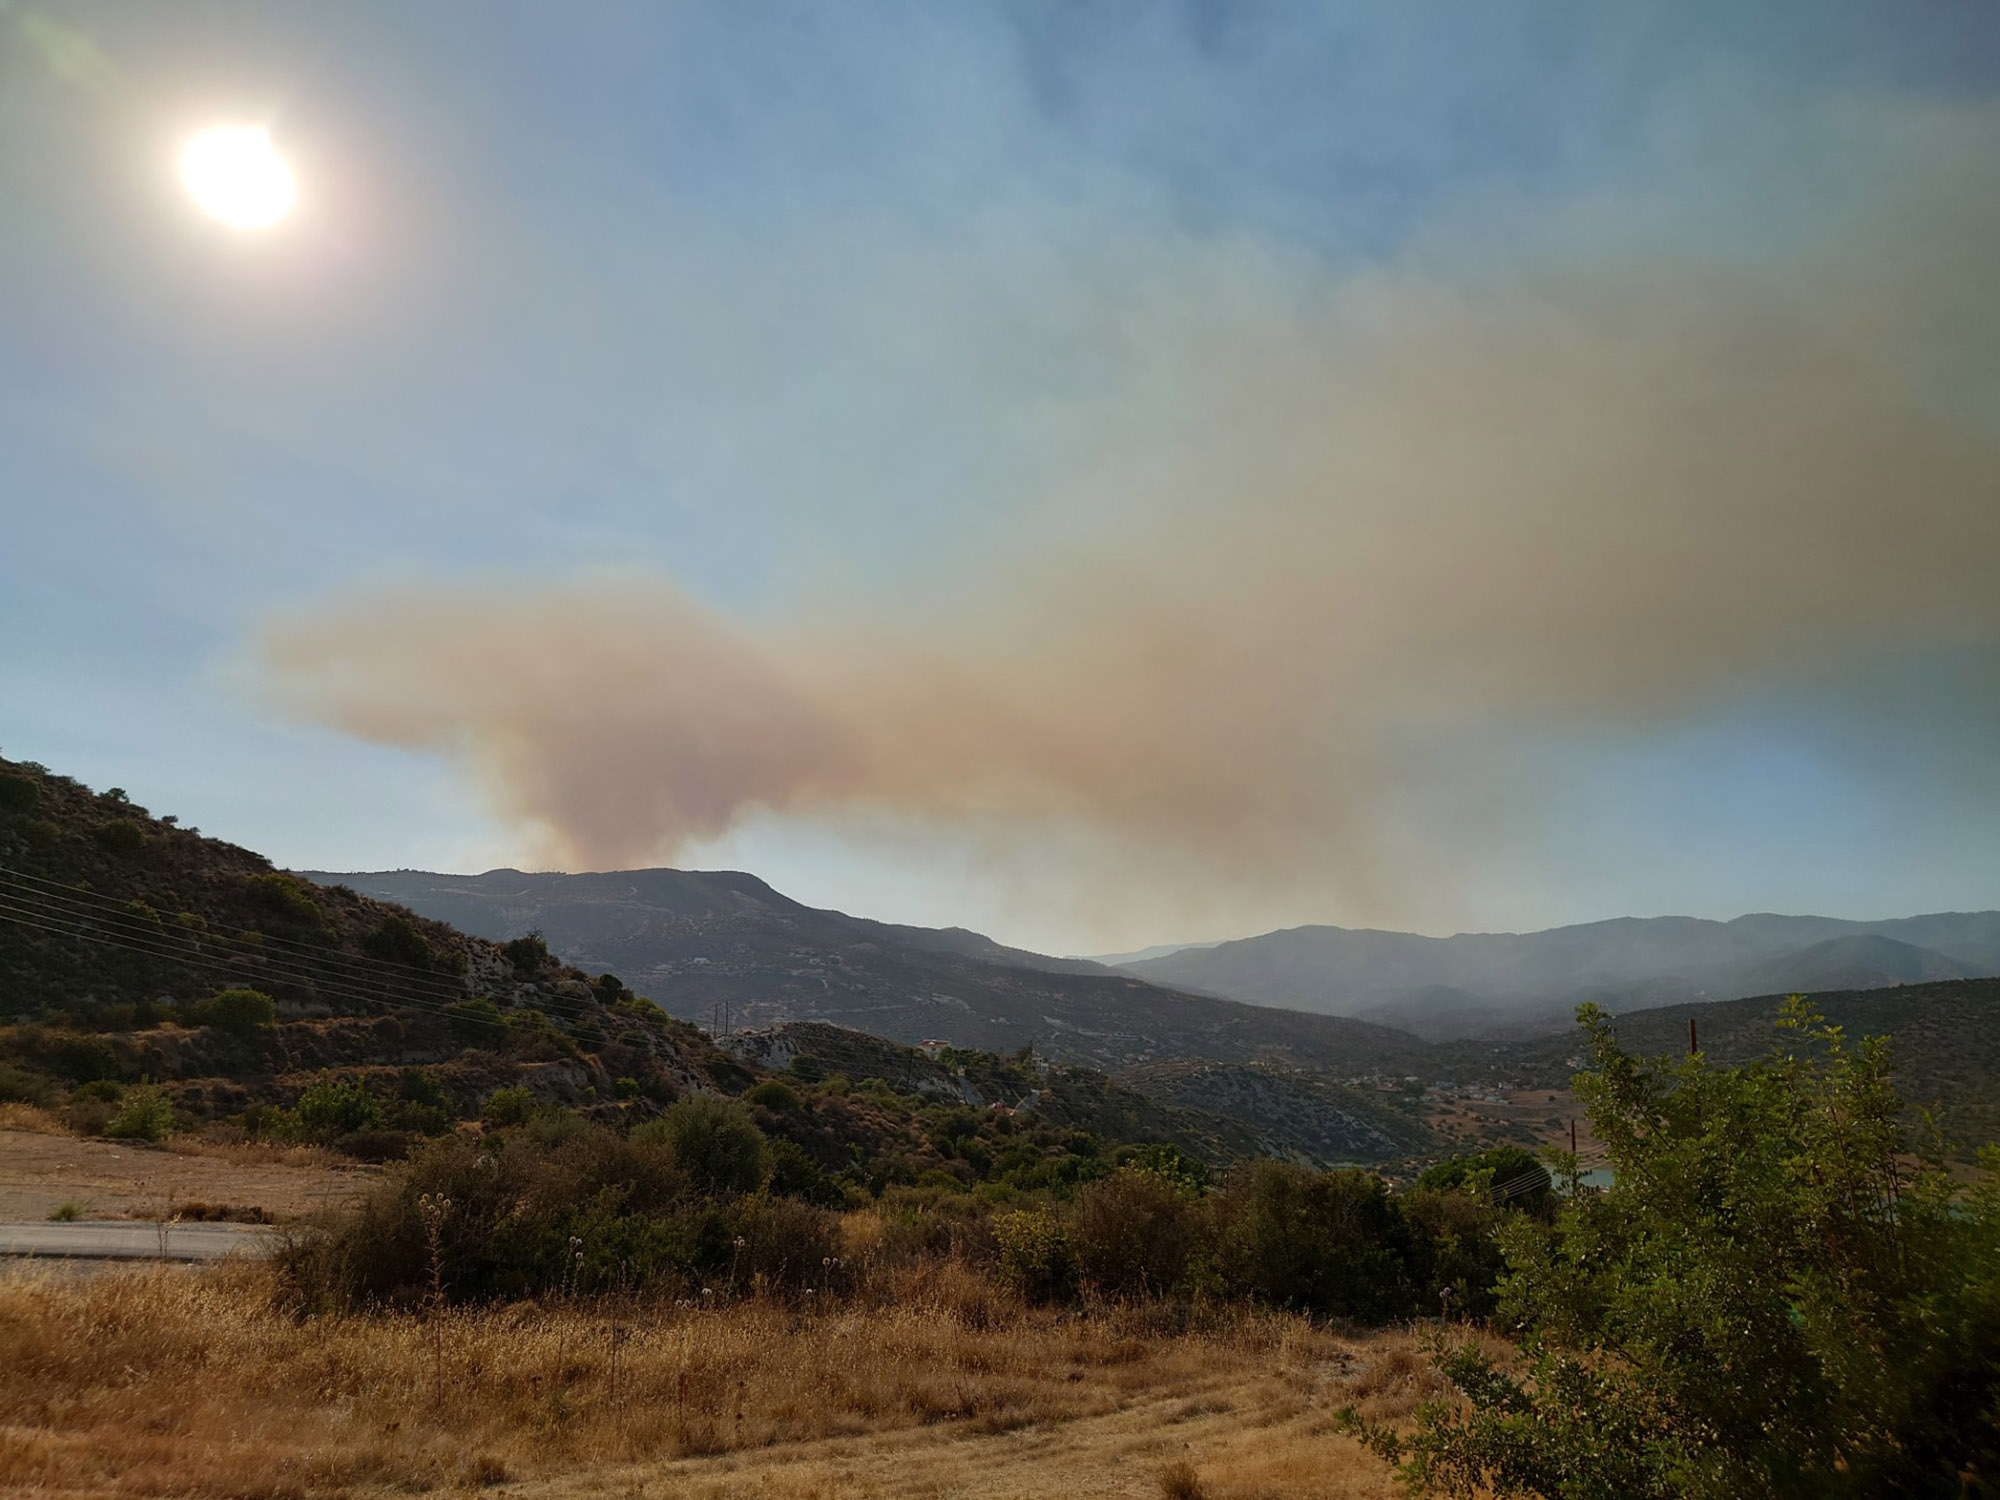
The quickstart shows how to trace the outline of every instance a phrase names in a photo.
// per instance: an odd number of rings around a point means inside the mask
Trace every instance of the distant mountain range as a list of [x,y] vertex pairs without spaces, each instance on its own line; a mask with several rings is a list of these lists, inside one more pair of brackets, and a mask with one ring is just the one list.
[[1723,922],[1677,917],[1619,919],[1525,934],[1466,934],[1445,938],[1314,925],[1127,962],[1120,969],[1157,983],[1260,1004],[1375,1021],[1431,1040],[1527,1034],[1560,1025],[1586,1000],[1618,1013],[1682,1003],[1797,992],[1856,991],[1890,986],[2000,975],[2000,911],[1937,914],[1873,922],[1760,914]]
[[961,1046],[1006,1053],[1031,1042],[1046,1057],[1107,1069],[1187,1056],[1226,1062],[1272,1062],[1358,1073],[1401,1064],[1422,1049],[1415,1037],[1379,1024],[1186,993],[1084,960],[1053,958],[1007,947],[965,929],[932,929],[884,923],[802,905],[749,874],[654,869],[590,874],[532,874],[508,869],[467,876],[405,870],[362,873],[300,872],[305,878],[394,902],[473,934],[502,941],[535,929],[567,963],[610,971],[678,1016],[735,1029],[794,1021],[826,1021],[910,1044],[937,1038]]

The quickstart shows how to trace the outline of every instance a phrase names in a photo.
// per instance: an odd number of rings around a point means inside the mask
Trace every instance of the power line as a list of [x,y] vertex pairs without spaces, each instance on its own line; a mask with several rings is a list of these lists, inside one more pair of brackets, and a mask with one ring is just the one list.
[[[100,905],[114,912],[130,915],[130,904],[84,887],[67,885],[25,872],[0,867],[0,880],[43,887],[51,893]],[[363,964],[426,977],[434,976],[437,971],[373,955],[342,955],[342,960],[359,965]],[[325,950],[315,944],[302,940],[260,933],[260,942],[278,944],[315,957],[324,956]]]
[[60,898],[25,894],[0,884],[0,899],[28,912],[97,926],[130,941],[152,945],[165,956],[207,956],[201,946],[206,943],[230,958],[252,961],[263,971],[308,982],[336,984],[425,1001],[445,998],[443,992],[344,968],[338,954],[327,954],[318,964],[283,953],[264,953],[261,941],[164,928],[134,915],[98,911],[64,904]]
[[[226,975],[239,983],[247,977],[242,968],[216,957],[124,940],[119,937],[85,931],[48,920],[49,913],[30,914],[0,904],[0,918],[60,936]],[[425,1011],[454,1020],[462,1019],[493,1025],[477,1015],[461,1015],[446,1008],[404,998],[385,999],[381,994],[346,989],[334,982],[313,981],[316,992],[361,1005],[399,1005],[404,1008]]]
[[[317,993],[360,1006],[389,1006],[424,1012],[449,1019],[505,1027],[505,1021],[494,1021],[435,1002],[438,997],[417,997],[390,987],[362,988],[353,983],[281,964],[264,963],[261,973],[246,973],[246,965],[231,961],[254,955],[213,955],[195,948],[176,948],[164,934],[94,933],[66,923],[97,919],[95,914],[82,918],[57,908],[27,906],[0,892],[0,917],[60,936],[222,974],[239,983],[247,978],[272,977],[309,986]],[[570,1020],[597,1020],[594,1012],[551,1004],[547,1008]]]
[[[253,942],[191,929],[159,927],[109,897],[41,881],[49,890],[5,889],[16,872],[0,869],[0,896],[45,916],[97,923],[156,956],[184,962],[204,961],[217,966],[199,947],[205,942],[238,960],[252,960],[266,973],[379,1004],[385,997],[420,1008],[435,1008],[434,1002],[466,997],[464,984],[454,976],[382,960],[372,961],[390,972],[377,972],[347,954],[291,940],[296,953],[267,951],[268,934],[256,933]],[[595,1012],[580,1004],[548,996],[536,1007],[575,1019],[595,1019]]]

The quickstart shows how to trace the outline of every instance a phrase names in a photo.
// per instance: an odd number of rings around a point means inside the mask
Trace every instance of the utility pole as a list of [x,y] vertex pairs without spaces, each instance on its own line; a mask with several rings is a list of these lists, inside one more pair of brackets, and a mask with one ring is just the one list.
[[1690,1057],[1695,1055],[1699,1052],[1696,1017],[1690,1016],[1688,1024],[1688,1050]]

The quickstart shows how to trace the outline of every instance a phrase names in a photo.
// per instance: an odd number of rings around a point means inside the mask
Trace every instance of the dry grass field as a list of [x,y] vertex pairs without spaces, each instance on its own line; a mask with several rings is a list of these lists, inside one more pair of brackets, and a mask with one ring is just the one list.
[[0,1222],[43,1220],[63,1202],[75,1203],[85,1218],[148,1218],[166,1216],[194,1204],[228,1205],[259,1212],[277,1222],[301,1217],[349,1201],[379,1174],[312,1147],[212,1141],[181,1135],[159,1145],[90,1139],[71,1133],[42,1111],[16,1104],[0,1106]]
[[274,1309],[269,1271],[241,1264],[193,1274],[146,1268],[86,1279],[27,1274],[0,1281],[0,1491],[10,1496],[301,1497],[470,1493],[678,1497],[991,1496],[1361,1497],[1393,1493],[1383,1469],[1333,1429],[1332,1413],[1349,1402],[1380,1421],[1407,1417],[1434,1381],[1410,1333],[1345,1336],[1290,1317],[1229,1312],[1208,1323],[1147,1308],[1064,1315],[1022,1307],[951,1264],[909,1273],[870,1306],[657,1303],[528,1305],[447,1315],[297,1319]]

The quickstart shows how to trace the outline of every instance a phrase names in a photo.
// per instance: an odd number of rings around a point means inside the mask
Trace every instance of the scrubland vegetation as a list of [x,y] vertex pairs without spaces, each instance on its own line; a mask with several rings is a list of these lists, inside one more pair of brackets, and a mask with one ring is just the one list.
[[[335,888],[311,887],[114,798],[37,774],[32,795],[0,789],[0,837],[37,868],[11,895],[27,924],[0,956],[17,1024],[0,1029],[0,1104],[110,1140],[231,1152],[316,1153],[383,1165],[349,1207],[288,1225],[270,1263],[213,1274],[9,1280],[0,1288],[0,1482],[28,1493],[308,1494],[537,1482],[589,1492],[656,1481],[726,1493],[736,1463],[774,1493],[1047,1493],[1080,1464],[1141,1466],[1118,1487],[1178,1497],[1421,1493],[1615,1500],[2000,1494],[2000,1190],[1906,1112],[1882,1042],[1855,1044],[1795,1004],[1764,1058],[1638,1060],[1586,1010],[1588,1065],[1574,1080],[1615,1180],[1591,1189],[1560,1154],[1544,1169],[1516,1146],[1440,1161],[1403,1179],[1264,1158],[1095,1074],[1020,1054],[920,1053],[846,1033],[852,1076],[794,1047],[782,1073],[727,1054],[617,981],[564,968],[537,937],[487,944]],[[1002,1461],[1054,1466],[1009,1490]]]
[[[10,1471],[32,1487],[226,1493],[444,1486],[581,1475],[694,1479],[690,1466],[752,1451],[789,1485],[833,1483],[840,1454],[810,1447],[946,1427],[952,1444],[1091,1430],[1186,1494],[1383,1493],[1393,1464],[1419,1493],[1564,1497],[1990,1495],[2000,1474],[2000,1194],[1989,1177],[1967,1189],[1904,1138],[1880,1045],[1850,1046],[1797,1008],[1789,1020],[1803,1046],[1748,1069],[1638,1061],[1588,1016],[1595,1068],[1578,1082],[1619,1176],[1601,1193],[1556,1176],[1496,1203],[1495,1180],[1520,1181],[1518,1153],[1452,1161],[1400,1194],[1368,1175],[1251,1163],[1215,1181],[1173,1150],[1134,1150],[1101,1176],[1052,1188],[892,1186],[860,1208],[782,1190],[756,1105],[699,1096],[624,1134],[546,1109],[435,1142],[392,1171],[354,1211],[294,1234],[272,1266],[206,1277],[10,1284],[0,1296]],[[1272,1439],[1207,1466],[1140,1437],[1139,1415],[1206,1420],[1216,1446],[1256,1425]],[[947,1443],[930,1465],[970,1461]]]

